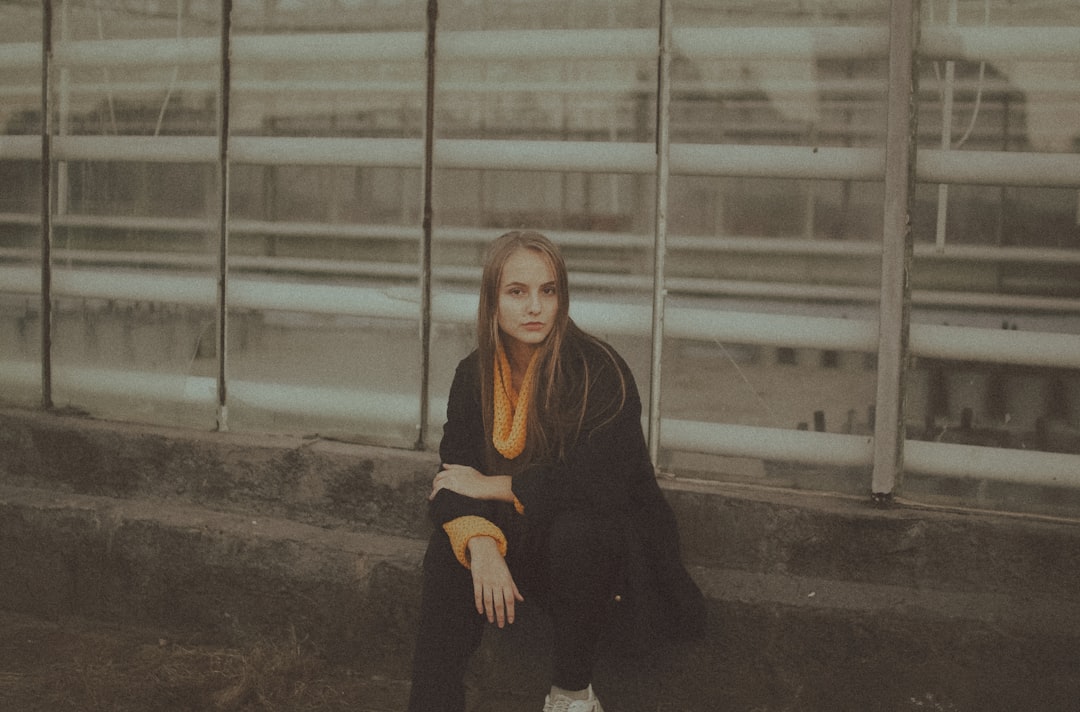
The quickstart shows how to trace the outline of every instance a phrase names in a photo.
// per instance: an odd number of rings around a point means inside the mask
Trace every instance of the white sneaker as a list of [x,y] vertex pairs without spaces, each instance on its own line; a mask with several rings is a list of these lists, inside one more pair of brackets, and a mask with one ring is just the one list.
[[587,689],[588,693],[588,698],[584,700],[574,700],[563,695],[548,695],[545,699],[545,703],[543,708],[543,712],[604,712],[590,685]]

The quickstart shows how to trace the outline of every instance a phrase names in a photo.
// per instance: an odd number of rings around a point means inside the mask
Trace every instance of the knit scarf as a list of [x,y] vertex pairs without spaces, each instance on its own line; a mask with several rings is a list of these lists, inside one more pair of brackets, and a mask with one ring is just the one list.
[[526,442],[527,416],[534,393],[538,350],[533,356],[525,373],[520,394],[513,387],[511,369],[505,352],[500,344],[496,349],[494,370],[492,442],[497,451],[504,457],[512,460],[521,454],[524,450]]

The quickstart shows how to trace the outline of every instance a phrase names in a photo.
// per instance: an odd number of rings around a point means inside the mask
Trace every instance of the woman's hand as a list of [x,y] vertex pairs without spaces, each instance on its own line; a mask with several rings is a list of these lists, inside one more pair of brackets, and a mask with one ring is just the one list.
[[501,628],[514,622],[515,614],[515,603],[524,600],[514,581],[494,539],[487,536],[474,536],[468,543],[476,609],[482,615],[486,615],[488,621],[496,624]]
[[513,501],[513,496],[510,486],[510,476],[485,476],[474,468],[467,466],[451,464],[444,464],[443,469],[434,478],[429,500],[433,499],[440,490],[445,489],[473,499]]

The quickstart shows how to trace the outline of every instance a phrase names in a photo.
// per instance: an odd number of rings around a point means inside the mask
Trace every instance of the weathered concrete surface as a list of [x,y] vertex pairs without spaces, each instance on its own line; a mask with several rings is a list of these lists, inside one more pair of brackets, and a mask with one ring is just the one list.
[[[0,600],[5,608],[53,619],[71,615],[207,631],[228,636],[294,631],[320,641],[330,654],[396,677],[406,676],[415,620],[420,561],[428,526],[424,518],[425,494],[438,460],[432,455],[305,439],[208,433],[110,423],[24,410],[0,410]],[[754,688],[782,709],[911,709],[900,703],[930,693],[974,705],[939,709],[1064,709],[1080,697],[1080,597],[1080,526],[1073,522],[905,507],[877,509],[860,499],[677,482],[663,483],[682,527],[687,560],[710,600],[710,634],[705,641],[662,651],[647,660],[605,659],[596,681],[610,710],[708,710],[749,698],[731,685]],[[546,622],[526,606],[520,625],[487,641],[474,666],[475,710],[533,709],[546,681]],[[820,682],[811,684],[792,672],[808,665],[800,656],[821,657]],[[980,659],[980,670],[965,668],[967,659]]]
[[7,608],[51,618],[75,615],[147,625],[200,629],[227,634],[244,631],[285,633],[292,627],[334,645],[347,645],[359,639],[404,645],[401,636],[417,603],[413,592],[423,545],[418,540],[384,534],[325,529],[279,519],[265,519],[164,502],[55,493],[47,490],[0,486],[0,540],[4,553],[0,563],[0,598]]

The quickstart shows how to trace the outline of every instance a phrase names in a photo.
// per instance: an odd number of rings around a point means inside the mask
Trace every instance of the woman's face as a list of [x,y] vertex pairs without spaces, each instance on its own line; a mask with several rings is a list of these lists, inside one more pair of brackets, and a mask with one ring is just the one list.
[[508,350],[524,347],[534,349],[541,344],[553,328],[559,304],[554,271],[546,258],[539,252],[529,249],[517,249],[508,258],[503,267],[498,293],[497,320]]

